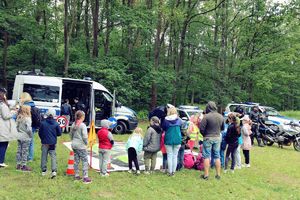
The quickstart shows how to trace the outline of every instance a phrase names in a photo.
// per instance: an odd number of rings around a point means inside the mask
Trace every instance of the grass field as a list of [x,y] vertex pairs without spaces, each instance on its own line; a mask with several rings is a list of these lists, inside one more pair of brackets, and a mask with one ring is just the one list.
[[[57,147],[57,157],[59,169],[57,178],[51,179],[41,176],[40,167],[40,142],[36,134],[35,160],[28,165],[33,167],[33,173],[26,173],[15,171],[16,142],[11,142],[6,157],[6,163],[10,165],[5,169],[0,169],[0,200],[23,199],[99,199],[161,199],[165,200],[170,199],[271,199],[300,199],[300,152],[296,152],[292,147],[284,147],[284,149],[279,149],[276,145],[272,147],[259,148],[255,146],[251,152],[251,168],[236,170],[234,174],[223,174],[220,182],[214,179],[215,170],[210,171],[211,176],[208,181],[201,180],[199,177],[202,172],[194,170],[184,170],[176,173],[175,177],[169,177],[159,172],[149,176],[143,175],[137,176],[123,172],[112,172],[110,177],[102,177],[93,170],[90,170],[89,174],[93,181],[93,184],[85,185],[80,182],[74,182],[72,177],[63,176],[68,162],[69,150],[61,143],[68,140],[68,135],[64,135],[60,137]],[[125,141],[129,135],[116,135],[114,139]],[[141,122],[141,126],[145,131],[147,124]]]

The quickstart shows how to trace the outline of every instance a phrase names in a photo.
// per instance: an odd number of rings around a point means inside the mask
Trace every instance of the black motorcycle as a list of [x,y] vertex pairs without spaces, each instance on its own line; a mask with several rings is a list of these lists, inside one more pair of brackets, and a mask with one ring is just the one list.
[[300,151],[300,136],[299,125],[292,122],[283,127],[279,127],[279,126],[270,122],[265,122],[260,128],[259,130],[261,134],[263,141],[265,145],[271,146],[275,143],[277,143],[281,149],[284,146],[290,146],[293,142],[293,146],[296,151]]

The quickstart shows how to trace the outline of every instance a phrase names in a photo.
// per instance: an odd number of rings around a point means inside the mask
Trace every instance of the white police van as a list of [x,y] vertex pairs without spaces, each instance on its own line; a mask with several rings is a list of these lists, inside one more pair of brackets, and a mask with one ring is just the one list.
[[16,75],[13,91],[12,100],[18,101],[22,92],[28,92],[31,96],[36,106],[44,113],[51,107],[55,108],[57,115],[60,115],[60,110],[64,99],[69,99],[71,105],[74,104],[74,98],[78,97],[80,102],[84,104],[86,109],[85,108],[86,117],[85,122],[88,126],[93,119],[94,119],[96,128],[99,128],[101,120],[113,117],[117,119],[117,125],[114,129],[114,133],[125,133],[134,130],[138,124],[137,116],[135,112],[129,108],[126,107],[117,102],[114,97],[104,86],[97,82],[89,80],[83,79],[82,80],[69,78],[55,77],[32,75]]

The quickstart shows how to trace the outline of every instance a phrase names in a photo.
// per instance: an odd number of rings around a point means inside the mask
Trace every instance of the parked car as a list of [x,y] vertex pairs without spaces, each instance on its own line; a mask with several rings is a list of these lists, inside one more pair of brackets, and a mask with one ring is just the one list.
[[203,109],[202,111],[198,106],[182,105],[178,107],[177,110],[180,118],[185,120],[189,120],[191,116],[196,114],[200,114],[200,118],[202,118]]

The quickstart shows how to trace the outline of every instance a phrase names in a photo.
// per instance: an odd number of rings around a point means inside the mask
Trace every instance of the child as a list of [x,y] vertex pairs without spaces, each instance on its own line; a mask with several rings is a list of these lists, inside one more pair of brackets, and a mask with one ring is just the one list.
[[17,118],[16,122],[17,120],[18,140],[18,147],[16,156],[16,160],[17,164],[16,169],[19,170],[26,172],[31,172],[32,170],[31,168],[27,166],[27,158],[29,151],[29,147],[32,136],[31,123],[31,111],[30,113],[31,107],[29,106],[23,105],[19,111]]
[[[148,128],[144,138],[143,145],[144,154],[145,170],[145,174],[150,174],[150,172],[155,170],[156,163],[157,153],[160,149],[160,145],[161,137],[162,130],[160,126],[160,121],[158,117],[154,116],[150,119],[150,125]],[[151,168],[150,165],[150,160],[151,162]]]
[[[188,142],[188,144],[191,150],[193,150],[193,149],[195,145],[195,141],[198,140],[202,140],[203,142],[203,137],[200,133],[199,128],[198,129],[200,119],[200,115],[196,114],[197,115],[192,115],[190,118],[188,130],[188,132],[190,139]],[[201,135],[200,137],[198,136]]]
[[238,147],[238,139],[240,135],[240,126],[239,122],[236,117],[233,113],[230,113],[228,116],[229,125],[227,130],[226,139],[225,137],[226,142],[228,145],[226,152],[225,165],[225,173],[227,172],[227,168],[229,159],[230,154],[231,156],[232,161],[231,166],[231,172],[234,173],[235,159],[235,153]]
[[81,178],[79,175],[79,164],[80,160],[82,161],[83,181],[84,184],[88,184],[92,182],[92,181],[88,176],[88,167],[89,169],[88,158],[87,148],[88,140],[87,128],[86,126],[83,122],[85,118],[85,114],[83,111],[79,110],[75,113],[75,121],[72,125],[70,133],[70,137],[71,139],[72,145],[71,145],[74,152],[74,161],[75,161],[74,165],[75,175],[74,179],[77,180],[81,180]]
[[245,159],[245,167],[250,167],[250,150],[252,146],[251,143],[251,139],[250,135],[252,134],[251,127],[251,121],[249,117],[248,116],[244,116],[242,119],[243,126],[242,127],[241,131],[243,139],[243,143],[242,146],[243,152]]
[[109,161],[110,157],[110,151],[114,143],[113,136],[109,128],[112,124],[110,121],[105,119],[106,120],[101,120],[101,129],[97,132],[99,143],[99,162],[100,174],[103,176],[109,176],[109,174],[107,170],[107,165]]
[[57,137],[62,135],[61,134],[61,129],[59,125],[54,118],[55,116],[55,110],[50,108],[47,112],[46,114],[47,118],[43,121],[41,123],[39,130],[39,136],[41,140],[42,146],[41,165],[42,175],[45,176],[47,172],[47,158],[48,154],[50,155],[51,159],[51,171],[52,169],[51,178],[52,178],[56,177],[57,173],[56,149]]
[[165,131],[164,133],[163,131],[160,145],[160,149],[162,153],[163,159],[163,163],[161,172],[162,171],[163,173],[167,173],[167,154],[165,144],[164,145]]
[[136,169],[136,173],[139,174],[140,174],[138,161],[137,156],[140,152],[141,153],[143,146],[142,129],[138,127],[137,127],[132,134],[128,139],[127,144],[126,142],[126,147],[128,154],[129,173],[132,173],[132,162],[134,162]]

